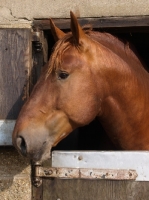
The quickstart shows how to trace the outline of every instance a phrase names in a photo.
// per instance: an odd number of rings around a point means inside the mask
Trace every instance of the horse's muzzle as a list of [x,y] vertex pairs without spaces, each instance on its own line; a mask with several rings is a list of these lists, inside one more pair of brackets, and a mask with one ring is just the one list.
[[20,154],[24,156],[33,161],[42,161],[50,158],[50,151],[52,146],[52,142],[49,137],[48,132],[49,131],[44,131],[44,129],[41,130],[35,134],[34,129],[32,129],[33,131],[29,133],[28,130],[18,131],[14,131],[13,136],[13,144]]

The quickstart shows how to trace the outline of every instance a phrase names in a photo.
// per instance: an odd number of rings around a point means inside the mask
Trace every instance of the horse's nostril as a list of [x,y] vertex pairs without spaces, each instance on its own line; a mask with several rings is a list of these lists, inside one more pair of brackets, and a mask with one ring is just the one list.
[[23,156],[24,154],[24,157],[27,153],[27,150],[26,143],[23,137],[21,137],[21,136],[17,138],[16,142],[17,146],[21,152]]

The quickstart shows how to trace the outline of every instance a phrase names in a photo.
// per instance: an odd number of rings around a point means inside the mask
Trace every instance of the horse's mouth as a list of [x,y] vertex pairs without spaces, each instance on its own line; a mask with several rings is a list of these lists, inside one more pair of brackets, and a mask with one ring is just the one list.
[[39,151],[33,152],[28,154],[29,157],[32,162],[42,162],[51,158],[51,144],[50,147],[47,144],[42,146],[44,147],[38,150]]

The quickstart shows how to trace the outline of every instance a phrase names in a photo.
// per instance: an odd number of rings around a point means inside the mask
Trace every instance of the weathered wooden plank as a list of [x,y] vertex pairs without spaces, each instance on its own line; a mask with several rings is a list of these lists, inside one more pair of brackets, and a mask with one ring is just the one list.
[[31,30],[29,29],[0,29],[0,67],[0,119],[16,119],[21,108],[24,102],[27,98],[29,94],[29,79],[31,64],[31,55],[32,57],[31,48]]
[[118,181],[96,180],[83,180],[75,179],[77,180],[55,179],[44,179],[43,184],[43,200],[96,200],[148,200],[149,196],[149,182],[145,182],[125,181]]
[[[120,27],[148,27],[149,25],[149,16],[131,16],[129,17],[110,17],[92,18],[78,18],[79,23],[82,25],[91,24],[93,28],[103,28]],[[39,20],[35,19],[33,23],[33,26],[38,27],[42,29],[50,29],[50,26],[49,19],[43,19]],[[54,23],[61,29],[70,29],[70,19],[53,19]]]
[[97,169],[91,168],[93,169],[77,168],[47,168],[39,167],[38,170],[38,175],[39,177],[54,178],[58,178],[77,179],[98,179],[117,180],[135,180],[138,175],[137,174],[135,170],[125,169]]

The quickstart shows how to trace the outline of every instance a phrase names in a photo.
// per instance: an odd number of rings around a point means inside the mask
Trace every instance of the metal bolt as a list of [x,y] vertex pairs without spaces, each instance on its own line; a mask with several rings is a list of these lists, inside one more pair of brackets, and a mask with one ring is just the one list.
[[84,157],[80,156],[79,155],[78,160],[83,160],[83,158]]
[[39,187],[42,183],[42,179],[39,177],[35,177],[33,180],[33,184],[35,187]]
[[129,172],[129,176],[132,176],[132,174],[133,173]]
[[44,173],[45,171],[45,175],[50,175],[54,172],[51,170],[45,170]]

